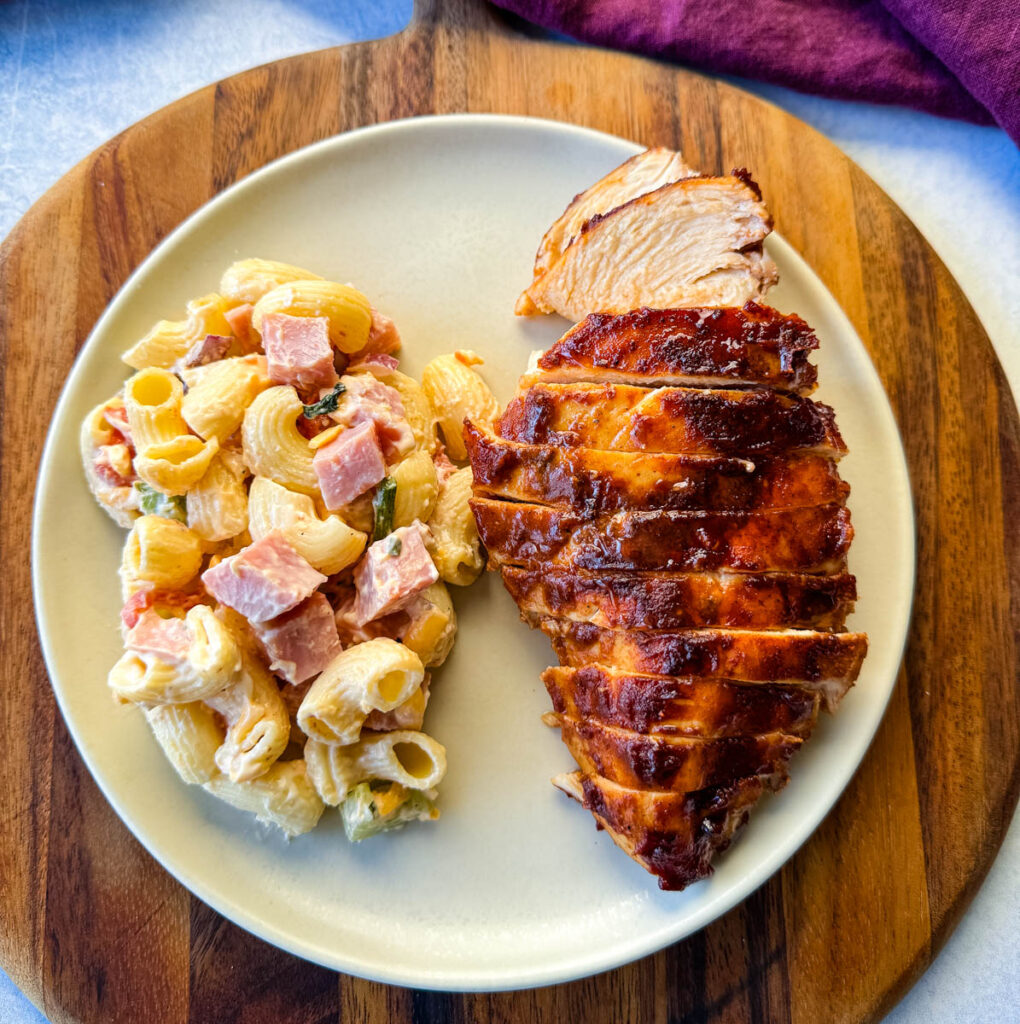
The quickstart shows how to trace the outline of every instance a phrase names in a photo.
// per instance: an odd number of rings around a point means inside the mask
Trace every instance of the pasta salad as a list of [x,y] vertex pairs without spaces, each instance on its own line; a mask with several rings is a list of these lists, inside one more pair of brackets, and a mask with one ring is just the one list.
[[349,839],[359,840],[413,821],[437,819],[436,790],[446,770],[445,748],[422,730],[432,673],[449,655],[458,625],[447,585],[468,586],[483,569],[483,554],[468,502],[472,484],[460,429],[465,418],[491,422],[500,412],[469,351],[440,356],[426,366],[420,383],[398,370],[398,330],[361,292],[288,264],[247,258],[226,269],[217,292],[188,303],[186,320],[159,322],[121,357],[135,372],[116,395],[91,410],[81,428],[81,449],[86,478],[98,503],[128,532],[121,561],[123,655],[108,675],[115,700],[138,706],[179,777],[295,836],[314,828],[327,807],[338,807]]

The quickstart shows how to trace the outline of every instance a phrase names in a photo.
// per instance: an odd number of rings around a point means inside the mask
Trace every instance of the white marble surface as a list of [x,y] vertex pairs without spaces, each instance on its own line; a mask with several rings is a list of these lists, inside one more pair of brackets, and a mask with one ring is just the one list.
[[[398,31],[410,16],[411,0],[184,0],[18,1],[0,4],[0,236],[6,234],[31,203],[70,166],[119,130],[189,91],[253,65],[297,53]],[[879,183],[923,231],[966,292],[990,334],[1015,393],[1020,393],[1020,180],[1020,152],[1001,131],[951,122],[912,112],[806,97],[781,88],[737,82],[798,115],[833,139]],[[1020,827],[1015,819],[998,859],[958,929],[928,972],[886,1019],[894,1024],[1001,1024],[1020,1017]],[[37,1024],[46,1020],[0,971],[0,1020],[6,1024]]]

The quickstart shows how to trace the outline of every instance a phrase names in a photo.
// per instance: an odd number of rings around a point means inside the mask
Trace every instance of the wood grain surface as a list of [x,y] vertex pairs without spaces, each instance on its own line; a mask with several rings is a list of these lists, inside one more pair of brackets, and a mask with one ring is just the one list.
[[[1020,709],[1017,682],[1019,468],[1017,413],[987,337],[955,282],[911,223],[868,178],[825,139],[782,111],[718,82],[648,60],[527,39],[473,0],[428,0],[402,35],[280,61],[203,89],[133,126],[74,168],[32,208],[0,249],[0,367],[2,442],[0,522],[3,782],[0,799],[0,964],[54,1022],[275,1022],[666,1022],[825,1022],[875,1020],[901,996],[941,947],[983,878],[1010,820],[1020,785]],[[57,713],[34,629],[28,553],[32,495],[41,447],[37,410],[50,408],[90,327],[132,270],[171,229],[214,194],[277,156],[351,127],[410,115],[467,110],[537,115],[576,122],[639,141],[676,147],[706,172],[751,167],[775,213],[776,227],[814,267],[849,316],[877,365],[902,429],[911,472],[919,533],[916,605],[907,655],[887,714],[862,768],[813,838],[780,873],[725,917],[670,949],[615,971],[568,985],[517,993],[457,995],[388,988],[311,966],[256,940],[191,897],[134,842],[89,778]]]

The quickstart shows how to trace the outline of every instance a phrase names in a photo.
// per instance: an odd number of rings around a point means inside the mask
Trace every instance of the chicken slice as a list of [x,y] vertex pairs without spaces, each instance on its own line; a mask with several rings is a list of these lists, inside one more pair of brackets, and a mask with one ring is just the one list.
[[544,267],[536,265],[533,281],[519,298],[514,311],[519,315],[556,312],[576,322],[592,312],[622,313],[641,307],[740,306],[750,299],[759,300],[778,278],[774,262],[762,251],[762,242],[772,229],[772,220],[756,185],[746,173],[721,177],[690,177],[664,185],[587,220],[567,247]]
[[605,214],[631,200],[677,180],[697,176],[698,172],[686,165],[679,153],[662,147],[653,147],[629,159],[573,199],[564,212],[553,224],[542,238],[535,260],[536,271],[545,269],[558,259],[586,222],[596,216]]
[[538,359],[536,371],[522,378],[522,386],[536,380],[563,382],[585,381],[659,385],[727,387],[736,384],[762,385],[806,395],[816,387],[817,372],[807,355],[819,345],[813,330],[798,316],[785,314],[749,301],[742,308],[710,307],[679,309],[638,309],[622,314],[593,313],[577,324]]
[[717,628],[665,631],[633,631],[607,630],[585,624],[550,617],[539,620],[539,626],[549,637],[562,666],[579,667],[592,664],[611,665],[622,671],[675,676],[698,676],[748,682],[793,682],[821,693],[828,711],[832,711],[856,679],[867,650],[867,635],[858,633],[831,633],[803,630],[736,630]]
[[710,739],[732,736],[755,736],[771,732],[806,738],[815,724],[820,699],[818,693],[793,684],[744,684],[727,680],[686,677],[682,678],[633,673],[601,665],[579,667],[558,667],[547,669],[541,676],[557,714],[576,720],[590,720],[603,725],[649,735],[694,736]]
[[597,823],[625,853],[658,878],[660,889],[680,890],[712,873],[711,859],[728,847],[735,834],[747,822],[750,809],[766,791],[782,789],[787,777],[784,773],[741,779],[728,785],[686,793],[626,788],[593,774],[578,771],[559,775],[552,780],[556,787],[579,802],[593,814]]
[[751,512],[620,512],[597,519],[585,519],[573,513],[531,504],[472,497],[470,503],[483,542],[495,564],[584,569],[709,571],[731,569],[753,572],[831,572],[841,570],[854,533],[847,508],[836,505]]
[[468,422],[463,433],[472,467],[475,493],[568,508],[587,517],[620,510],[744,510],[806,506],[824,503],[844,504],[850,487],[840,479],[836,463],[825,455],[797,454],[754,459],[663,453],[612,452],[581,447],[566,448],[543,444],[527,444],[503,439]]
[[609,629],[632,630],[662,630],[719,626],[752,629],[807,628],[821,630],[841,630],[856,598],[856,577],[846,573],[834,575],[648,572],[587,572],[574,569],[501,567],[503,582],[527,621],[536,628],[543,617],[552,616]]
[[645,734],[603,725],[595,721],[572,719],[562,715],[549,714],[549,719],[558,720],[562,739],[581,770],[599,775],[627,787],[688,792],[726,783],[748,776],[783,771],[790,757],[802,742],[799,738],[773,732],[758,736],[731,736],[710,739],[662,734]]
[[510,400],[499,422],[499,436],[517,442],[610,450],[719,455],[749,458],[799,451],[815,452],[838,459],[847,449],[836,425],[832,408],[807,398],[783,395],[767,389],[732,390],[667,387],[653,389],[617,384],[537,384]]

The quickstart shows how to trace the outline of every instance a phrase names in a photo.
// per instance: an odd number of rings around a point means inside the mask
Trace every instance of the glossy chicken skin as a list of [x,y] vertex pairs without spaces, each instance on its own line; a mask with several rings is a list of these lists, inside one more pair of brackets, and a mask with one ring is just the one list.
[[622,510],[711,510],[729,511],[845,503],[850,487],[840,479],[835,461],[823,455],[797,454],[751,460],[713,456],[607,451],[582,447],[566,448],[543,444],[526,444],[505,440],[468,423],[464,432],[476,493],[567,508],[587,517]]
[[743,308],[711,307],[676,309],[639,309],[617,315],[595,312],[569,331],[538,360],[536,373],[525,377],[521,386],[540,380],[562,382],[584,381],[660,385],[727,387],[741,384],[763,386],[804,394],[814,389],[817,377],[816,368],[808,362],[808,354],[819,345],[813,330],[801,319],[749,301]]
[[609,665],[623,671],[663,675],[718,678],[749,682],[794,682],[820,692],[830,711],[855,680],[867,649],[867,636],[857,633],[831,633],[802,630],[733,630],[717,628],[667,631],[629,631],[611,630],[555,618],[542,618],[538,625],[550,638],[561,665],[578,667],[593,664]]
[[731,569],[753,572],[826,572],[840,569],[853,535],[847,510],[837,505],[753,512],[621,512],[592,521],[544,506],[476,498],[470,500],[480,535],[492,559],[499,564],[590,569],[709,571]]
[[709,738],[640,733],[606,726],[592,720],[574,720],[561,715],[559,719],[562,739],[582,771],[591,772],[624,786],[692,791],[754,775],[782,770],[802,740],[776,732],[755,736]]
[[816,452],[839,458],[846,450],[831,408],[806,398],[784,395],[766,389],[732,390],[667,387],[652,389],[620,384],[535,384],[509,403],[501,419],[499,433],[503,438],[520,442],[611,450],[735,456],[746,458],[781,454],[795,451]]
[[710,739],[731,736],[753,736],[773,731],[806,739],[815,723],[820,700],[818,694],[797,685],[743,684],[731,681],[688,677],[681,678],[630,673],[597,664],[579,668],[557,667],[548,669],[541,675],[556,713],[574,720],[589,720],[608,726],[641,733],[697,736]]
[[662,630],[709,626],[724,626],[754,629],[793,628],[841,630],[856,598],[856,580],[851,574],[821,575],[788,574],[587,572],[543,567],[537,570],[503,565],[500,569],[505,587],[517,603],[525,620],[535,627],[543,616],[553,616],[611,629],[630,630]]
[[660,889],[680,890],[712,873],[712,858],[727,848],[736,832],[746,823],[750,809],[765,792],[781,789],[786,781],[785,773],[745,778],[726,785],[685,793],[623,787],[596,775],[577,771],[556,776],[552,783],[588,809],[602,828],[624,852],[657,877]]

